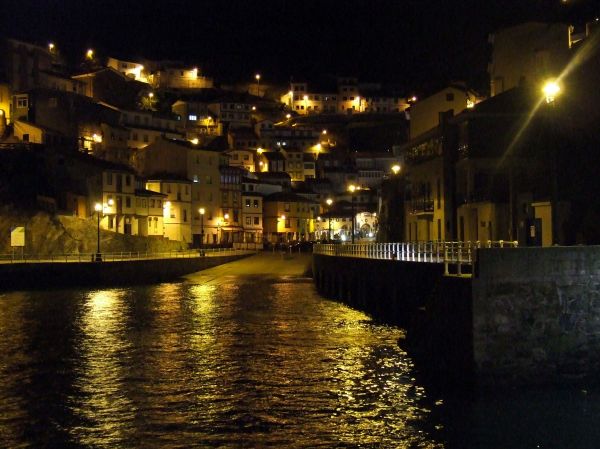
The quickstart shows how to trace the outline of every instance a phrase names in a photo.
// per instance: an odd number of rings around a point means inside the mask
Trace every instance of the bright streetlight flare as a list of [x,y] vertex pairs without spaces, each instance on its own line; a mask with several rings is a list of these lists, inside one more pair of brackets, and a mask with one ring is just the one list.
[[391,168],[394,174],[396,175],[400,172],[401,168],[400,165],[396,164],[391,167]]
[[544,94],[546,98],[546,102],[548,103],[552,103],[555,99],[555,97],[559,94],[561,89],[557,82],[553,80],[548,80],[544,85],[542,89],[542,91]]

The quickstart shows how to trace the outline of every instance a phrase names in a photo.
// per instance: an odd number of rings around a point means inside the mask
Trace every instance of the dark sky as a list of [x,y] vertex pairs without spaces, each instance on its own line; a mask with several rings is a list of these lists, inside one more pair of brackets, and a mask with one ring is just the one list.
[[[348,0],[344,1],[322,0],[209,0],[139,0],[4,0],[0,28],[8,36],[43,43],[54,41],[65,54],[80,56],[87,47],[94,47],[100,55],[180,59],[195,64],[221,81],[250,80],[256,72],[261,72],[264,81],[286,82],[292,76],[299,77],[322,73],[358,75],[363,80],[397,83],[407,88],[421,90],[437,83],[460,79],[484,85],[488,55],[487,34],[500,27],[528,20],[564,19],[573,11],[558,0],[466,0],[462,1],[418,0]],[[586,0],[568,0],[582,3]]]

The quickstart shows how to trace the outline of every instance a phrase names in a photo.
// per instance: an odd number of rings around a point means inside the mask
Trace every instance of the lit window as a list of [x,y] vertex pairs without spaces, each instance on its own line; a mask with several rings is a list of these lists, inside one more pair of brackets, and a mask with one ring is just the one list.
[[192,121],[196,121],[197,119],[197,115],[193,114],[189,114],[188,116],[188,120]]

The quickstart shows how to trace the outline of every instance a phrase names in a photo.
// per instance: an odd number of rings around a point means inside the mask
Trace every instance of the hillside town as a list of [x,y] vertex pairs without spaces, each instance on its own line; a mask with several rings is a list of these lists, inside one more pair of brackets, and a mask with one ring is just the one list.
[[597,19],[581,24],[522,23],[490,35],[489,89],[481,93],[459,80],[429,91],[324,73],[321,79],[304,79],[297,73],[284,86],[269,82],[268,74],[249,73],[247,81],[228,85],[203,73],[202,66],[179,61],[135,59],[83,49],[77,64],[62,58],[60,42],[34,43],[5,38],[0,46],[0,160],[4,169],[0,181],[0,201],[17,209],[40,210],[97,222],[104,231],[185,242],[190,248],[317,241],[517,241],[520,245],[549,246],[555,244],[595,243],[600,240],[600,205],[596,197],[596,158],[598,142],[598,56],[589,50],[598,38]]

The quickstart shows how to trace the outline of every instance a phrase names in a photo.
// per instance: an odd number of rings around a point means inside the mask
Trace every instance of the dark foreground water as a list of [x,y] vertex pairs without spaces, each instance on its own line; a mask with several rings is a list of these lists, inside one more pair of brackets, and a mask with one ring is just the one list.
[[395,345],[401,330],[372,323],[367,316],[317,296],[309,278],[265,278],[248,276],[223,278],[204,285],[180,283],[120,289],[0,293],[0,447],[30,447],[183,448],[192,447],[255,448],[355,448],[600,448],[600,394],[589,389],[531,391],[472,397],[465,394],[435,393],[423,386],[410,358]]

